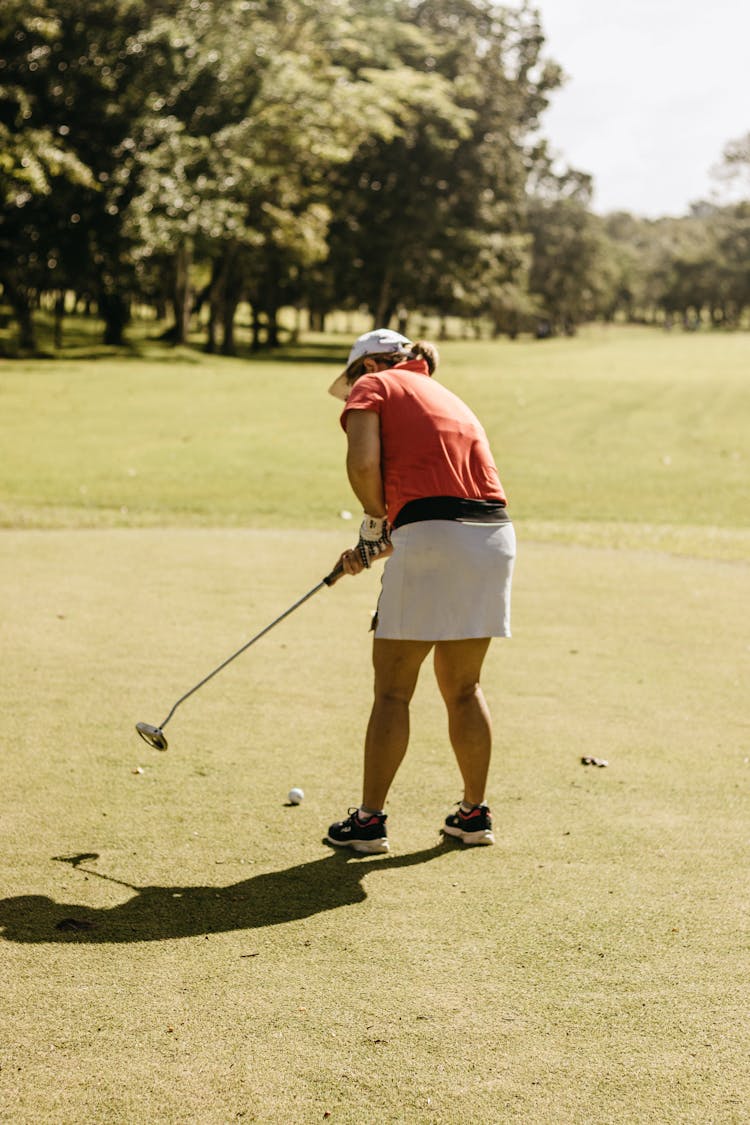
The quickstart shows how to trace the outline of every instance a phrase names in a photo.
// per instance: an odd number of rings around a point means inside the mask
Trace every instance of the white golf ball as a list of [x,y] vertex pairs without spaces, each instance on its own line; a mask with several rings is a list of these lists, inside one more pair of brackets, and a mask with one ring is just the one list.
[[304,798],[304,793],[302,789],[294,786],[288,793],[288,799],[291,804],[295,805],[299,805]]

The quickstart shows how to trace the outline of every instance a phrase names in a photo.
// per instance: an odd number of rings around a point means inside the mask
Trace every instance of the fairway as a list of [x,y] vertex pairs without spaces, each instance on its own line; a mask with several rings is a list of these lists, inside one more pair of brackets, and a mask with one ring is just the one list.
[[[0,533],[1,677],[0,1119],[14,1125],[261,1122],[516,1123],[748,1122],[748,835],[750,748],[746,696],[750,669],[747,475],[748,339],[594,331],[572,342],[447,344],[442,375],[487,421],[520,539],[511,640],[492,645],[483,681],[496,725],[490,793],[498,846],[474,851],[441,842],[438,829],[461,790],[429,664],[425,665],[413,708],[412,745],[388,803],[391,855],[358,860],[322,846],[326,826],[359,799],[361,744],[370,699],[369,626],[379,587],[377,570],[324,589],[180,708],[167,729],[171,748],[159,755],[136,737],[135,721],[160,722],[180,695],[320,580],[354,536],[336,405],[324,393],[335,363],[183,359],[6,364],[0,373],[3,448]],[[291,785],[306,791],[298,808],[285,801]],[[581,765],[583,755],[607,759],[606,770]]]

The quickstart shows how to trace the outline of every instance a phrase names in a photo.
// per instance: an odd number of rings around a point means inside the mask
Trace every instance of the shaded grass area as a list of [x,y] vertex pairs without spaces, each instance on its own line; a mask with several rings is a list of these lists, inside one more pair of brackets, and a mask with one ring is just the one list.
[[[186,351],[145,353],[137,360],[5,363],[0,373],[0,414],[4,455],[0,473],[0,525],[8,527],[221,526],[334,528],[340,512],[354,503],[343,473],[344,441],[336,402],[324,393],[346,354],[348,340],[317,337],[283,359],[227,360]],[[490,436],[515,517],[538,539],[654,548],[731,559],[747,558],[749,532],[747,423],[750,416],[750,335],[673,336],[651,330],[591,329],[576,340],[446,343],[440,377],[475,407]]]
[[[0,1116],[8,1120],[109,1122],[360,1121],[365,1115],[408,1124],[465,1121],[743,1121],[750,1091],[744,1047],[748,980],[747,793],[750,766],[745,698],[750,659],[741,607],[750,595],[748,565],[522,541],[514,597],[514,639],[491,647],[484,684],[495,718],[497,748],[490,786],[500,846],[475,852],[440,844],[437,829],[460,788],[428,666],[414,703],[413,744],[389,802],[392,856],[355,861],[321,846],[324,827],[358,797],[361,739],[370,691],[367,626],[377,593],[376,572],[324,590],[175,713],[167,754],[154,754],[134,735],[135,720],[159,721],[177,696],[326,574],[341,547],[339,531],[129,530],[5,531],[0,538],[0,587],[5,668],[0,687],[5,753],[0,761],[2,880]],[[293,783],[307,792],[300,808],[285,806]],[[585,753],[609,759],[607,770],[580,766]]]
[[[17,327],[9,307],[0,305],[0,359],[42,361],[139,360],[156,358],[169,363],[170,358],[180,360],[204,354],[207,340],[207,324],[198,325],[193,321],[186,345],[175,346],[171,341],[173,318],[159,319],[150,310],[136,309],[120,345],[104,344],[105,322],[96,315],[68,314],[63,318],[61,342],[56,339],[54,315],[46,309],[37,310],[34,317],[37,345],[34,356],[19,348]],[[337,362],[340,349],[334,341],[337,336],[343,337],[347,352],[353,338],[372,327],[371,319],[358,312],[334,312],[327,317],[327,335],[306,330],[307,317],[297,318],[292,309],[282,309],[279,319],[277,347],[267,348],[264,333],[256,344],[253,340],[252,309],[241,302],[235,321],[234,343],[236,354],[244,359],[297,360],[313,362],[327,356]],[[449,319],[447,323],[457,336],[463,335],[464,325],[460,319]],[[437,329],[437,319],[430,322]]]

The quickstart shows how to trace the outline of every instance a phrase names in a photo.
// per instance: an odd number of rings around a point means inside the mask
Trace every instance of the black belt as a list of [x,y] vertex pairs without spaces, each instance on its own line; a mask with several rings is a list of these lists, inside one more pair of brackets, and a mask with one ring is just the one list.
[[498,524],[511,521],[504,502],[495,500],[479,500],[457,497],[439,496],[415,499],[406,503],[399,511],[392,526],[398,528],[407,524],[431,520],[444,520],[475,523]]

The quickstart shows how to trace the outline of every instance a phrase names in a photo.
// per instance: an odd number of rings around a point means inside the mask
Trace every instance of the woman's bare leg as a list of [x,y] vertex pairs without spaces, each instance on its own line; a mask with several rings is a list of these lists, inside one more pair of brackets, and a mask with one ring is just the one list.
[[479,682],[482,665],[490,643],[490,638],[436,642],[434,664],[438,686],[447,707],[450,739],[464,783],[464,801],[470,805],[480,805],[484,799],[492,746],[492,731],[490,714]]
[[389,789],[406,751],[409,739],[409,705],[415,689],[421,665],[432,647],[432,642],[379,639],[373,641],[374,700],[366,734],[364,766],[363,806],[377,811],[383,808]]

